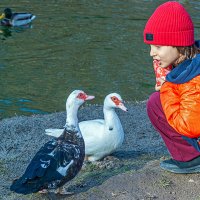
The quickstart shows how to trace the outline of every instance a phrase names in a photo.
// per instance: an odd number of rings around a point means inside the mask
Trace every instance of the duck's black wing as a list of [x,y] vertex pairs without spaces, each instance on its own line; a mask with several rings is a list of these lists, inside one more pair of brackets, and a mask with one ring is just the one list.
[[50,187],[55,188],[59,185],[61,181],[66,175],[69,168],[71,168],[75,158],[80,155],[80,151],[77,146],[67,142],[63,143],[57,140],[53,140],[48,142],[39,150],[31,161],[22,177],[14,181],[10,188],[13,191],[17,193],[27,194],[37,192],[43,189],[46,189]]

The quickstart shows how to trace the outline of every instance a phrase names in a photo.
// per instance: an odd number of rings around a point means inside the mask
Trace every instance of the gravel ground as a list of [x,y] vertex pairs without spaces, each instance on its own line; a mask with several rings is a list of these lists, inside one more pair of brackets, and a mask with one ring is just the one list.
[[[154,199],[159,200],[200,200],[200,174],[179,175],[166,172],[159,168],[159,161],[169,156],[168,152],[162,140],[151,125],[146,113],[145,102],[138,102],[134,103],[125,103],[129,110],[127,113],[117,109],[117,111],[125,131],[125,140],[122,146],[110,156],[101,161],[94,163],[85,163],[80,173],[70,182],[65,187],[70,191],[75,193],[71,196],[57,196],[52,193],[47,195],[33,194],[24,196],[13,193],[8,189],[13,179],[21,175],[24,171],[30,160],[37,151],[50,137],[44,134],[45,128],[62,128],[65,123],[65,112],[56,113],[45,115],[23,116],[4,119],[0,121],[0,135],[1,139],[0,152],[0,199],[5,200],[44,200],[53,199],[84,200],[150,200]],[[79,121],[97,118],[103,118],[102,105],[87,105],[79,110]]]

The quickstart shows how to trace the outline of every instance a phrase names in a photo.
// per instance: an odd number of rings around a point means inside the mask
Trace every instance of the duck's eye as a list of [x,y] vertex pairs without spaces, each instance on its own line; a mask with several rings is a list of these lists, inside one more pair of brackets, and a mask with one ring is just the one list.
[[115,101],[118,99],[115,97],[111,97],[112,101],[116,102]]
[[77,98],[82,99],[84,100],[85,98],[85,94],[83,93],[79,93],[77,97]]
[[117,105],[119,105],[120,102],[121,104],[121,102],[117,97],[113,96],[112,98],[111,96],[111,100]]

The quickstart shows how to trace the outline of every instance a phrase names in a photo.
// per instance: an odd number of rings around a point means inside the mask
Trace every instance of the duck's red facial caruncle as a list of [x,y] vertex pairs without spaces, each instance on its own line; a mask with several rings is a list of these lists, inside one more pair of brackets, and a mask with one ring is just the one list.
[[86,93],[82,92],[80,92],[77,96],[77,98],[84,100],[82,101],[91,100],[95,98],[95,96],[87,95]]
[[121,103],[122,103],[116,96],[112,96],[111,98],[112,100],[115,104],[117,106]]
[[124,105],[120,99],[115,96],[112,96],[111,99],[114,103],[116,106],[117,107],[123,110],[124,111],[128,111],[128,110]]

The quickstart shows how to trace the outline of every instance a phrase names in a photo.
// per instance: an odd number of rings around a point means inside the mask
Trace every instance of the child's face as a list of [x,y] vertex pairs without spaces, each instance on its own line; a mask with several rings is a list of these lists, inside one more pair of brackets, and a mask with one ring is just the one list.
[[177,64],[175,63],[179,60],[180,56],[181,56],[176,47],[168,46],[151,45],[150,44],[151,49],[150,52],[150,56],[154,57],[153,58],[153,60],[157,60],[159,62],[159,66],[161,66],[163,68],[167,67],[172,64],[175,65]]

